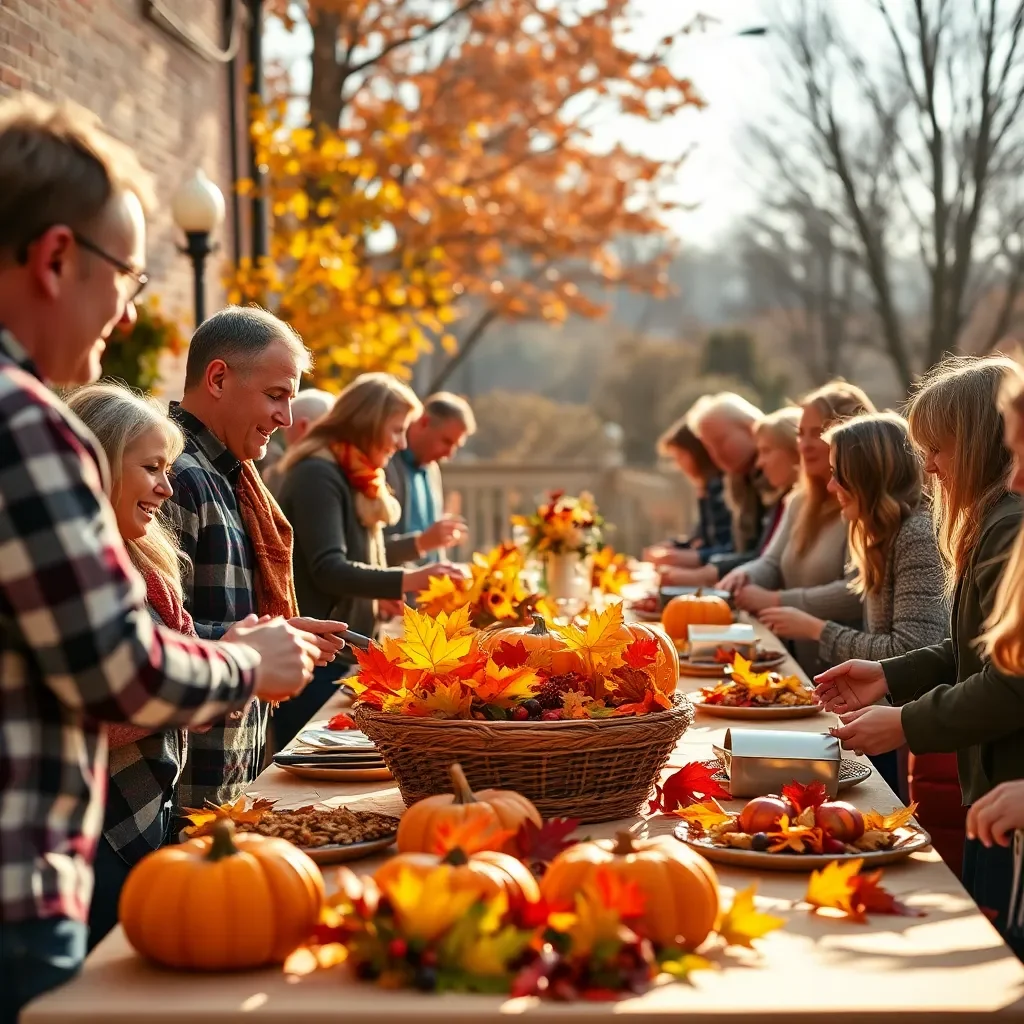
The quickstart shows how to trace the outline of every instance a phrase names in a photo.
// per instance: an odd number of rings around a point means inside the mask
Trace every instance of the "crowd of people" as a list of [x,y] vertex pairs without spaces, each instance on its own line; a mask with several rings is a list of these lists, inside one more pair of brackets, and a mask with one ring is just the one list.
[[[371,635],[433,577],[463,575],[444,553],[465,538],[465,522],[445,505],[438,466],[476,429],[470,407],[455,395],[418,396],[388,373],[364,373],[338,395],[298,388],[311,356],[292,327],[263,309],[226,307],[198,326],[189,346],[183,395],[170,409],[117,383],[97,382],[104,345],[117,324],[132,322],[144,274],[146,181],[134,159],[80,113],[20,99],[0,106],[0,655],[0,1021],[13,1022],[26,1001],[74,976],[86,954],[116,923],[119,892],[131,867],[148,852],[177,839],[181,808],[235,800],[263,768],[268,748],[287,744],[351,667],[344,630]],[[699,494],[697,531],[647,551],[668,584],[722,587],[787,643],[841,723],[834,731],[847,748],[870,755],[896,791],[921,801],[921,818],[1014,950],[1023,954],[1024,901],[1014,888],[1013,830],[1024,827],[1024,372],[1017,360],[995,356],[944,362],[919,382],[904,417],[876,410],[861,389],[838,379],[768,416],[731,393],[703,397],[660,441]],[[927,795],[956,785],[956,806]],[[267,457],[275,431],[286,437],[285,451]],[[951,841],[966,831],[962,865]]]

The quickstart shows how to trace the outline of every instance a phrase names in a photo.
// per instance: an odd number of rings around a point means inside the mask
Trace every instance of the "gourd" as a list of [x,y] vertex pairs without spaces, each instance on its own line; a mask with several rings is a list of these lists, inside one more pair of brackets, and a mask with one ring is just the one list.
[[569,650],[564,640],[550,630],[542,616],[535,614],[531,625],[496,626],[481,632],[478,643],[480,649],[489,653],[498,650],[503,642],[515,645],[521,642],[529,655],[528,664],[533,667],[546,669],[552,676],[583,671],[583,663],[577,654]]
[[212,835],[165,847],[146,855],[128,875],[119,900],[119,917],[128,941],[139,954],[171,968],[218,971],[252,968],[282,962],[314,932],[325,898],[324,881],[315,862],[287,840],[246,833],[237,835],[230,819],[215,822]]
[[645,910],[637,926],[647,938],[663,946],[680,945],[687,949],[696,949],[714,928],[719,910],[719,893],[717,877],[711,865],[697,853],[670,837],[665,836],[648,839],[637,839],[623,831],[613,840],[586,841],[569,847],[552,861],[541,881],[541,897],[550,904],[573,904],[575,894],[592,879],[599,868],[607,868],[624,880],[636,884],[646,896]]
[[730,625],[733,620],[732,612],[727,602],[720,596],[705,594],[699,589],[693,593],[673,597],[666,605],[662,614],[662,625],[672,640],[687,640],[689,625]]
[[[474,824],[491,825],[494,832],[510,832],[514,835],[526,820],[540,828],[543,818],[529,799],[513,791],[489,789],[473,792],[460,765],[456,763],[449,767],[454,793],[427,797],[411,805],[401,817],[395,843],[400,852],[434,853],[442,826],[460,831]],[[507,854],[515,853],[514,838],[508,837],[499,846]]]

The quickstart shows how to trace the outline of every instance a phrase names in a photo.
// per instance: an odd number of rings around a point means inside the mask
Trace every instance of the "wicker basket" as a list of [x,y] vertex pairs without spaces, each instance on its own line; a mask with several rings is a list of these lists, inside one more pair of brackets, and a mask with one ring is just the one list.
[[459,761],[473,789],[498,788],[514,790],[531,799],[544,817],[573,817],[587,823],[632,817],[646,800],[672,750],[693,719],[693,707],[684,695],[675,695],[672,709],[643,715],[595,720],[500,722],[421,718],[381,712],[367,706],[355,706],[354,717],[360,728],[376,743],[407,805],[430,795],[450,792],[449,764]]

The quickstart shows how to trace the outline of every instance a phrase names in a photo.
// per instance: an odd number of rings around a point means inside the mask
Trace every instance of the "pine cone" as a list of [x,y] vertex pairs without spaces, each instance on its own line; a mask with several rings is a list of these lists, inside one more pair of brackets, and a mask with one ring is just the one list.
[[541,685],[536,695],[536,699],[545,710],[562,709],[562,695],[567,692],[573,692],[584,693],[586,689],[586,679],[578,673],[572,672],[550,677]]

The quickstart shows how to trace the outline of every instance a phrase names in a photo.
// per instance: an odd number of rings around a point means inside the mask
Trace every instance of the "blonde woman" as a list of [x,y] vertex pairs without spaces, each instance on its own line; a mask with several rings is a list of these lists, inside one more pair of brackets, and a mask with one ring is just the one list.
[[[828,443],[821,437],[827,429],[846,418],[875,410],[870,400],[862,390],[843,381],[835,381],[806,395],[800,404],[799,446],[802,476],[799,488],[791,495],[778,528],[761,557],[734,570],[722,580],[722,586],[734,593],[738,607],[755,614],[771,607],[793,607],[843,624],[858,625],[864,620],[860,597],[849,585],[852,575],[847,572],[848,552],[846,530],[840,516],[838,500],[827,490],[831,474]],[[803,639],[794,642],[795,656],[805,670],[813,674],[821,668],[817,642]]]
[[[111,474],[111,500],[119,531],[132,562],[145,580],[150,611],[155,620],[186,635],[195,636],[192,620],[182,604],[179,554],[161,518],[161,508],[172,492],[168,471],[184,446],[182,434],[157,402],[117,384],[107,382],[82,387],[67,397],[67,404],[97,438],[106,454]],[[90,949],[116,924],[118,897],[128,872],[145,854],[163,845],[174,833],[174,790],[185,761],[187,732],[180,728],[152,733],[132,726],[108,726],[109,783],[104,825],[95,860],[95,885],[89,920]],[[238,625],[249,626],[257,620],[254,616]],[[231,630],[223,637],[228,642],[235,637]]]
[[[385,480],[385,468],[392,455],[406,447],[407,426],[423,412],[420,402],[408,386],[386,373],[364,373],[342,391],[334,405],[281,460],[280,506],[294,530],[293,566],[297,598],[302,615],[317,617],[326,610],[341,615],[354,631],[370,636],[377,630],[379,602],[400,602],[404,594],[425,589],[431,577],[439,575],[462,577],[462,570],[448,563],[431,563],[416,569],[389,567],[385,551],[384,528],[398,523],[402,510]],[[301,698],[284,704],[274,717],[275,739],[280,748],[328,698],[342,667],[329,666],[317,672]],[[412,562],[420,557],[415,535],[389,538],[388,545],[394,563]]]
[[[1021,498],[1008,490],[1013,471],[1011,453],[1004,442],[1002,417],[997,398],[1005,377],[1019,373],[1013,361],[1002,357],[946,360],[926,376],[909,403],[910,436],[925,458],[925,470],[934,477],[933,516],[945,570],[944,595],[952,601],[950,639],[885,661],[849,660],[817,677],[818,695],[828,709],[840,714],[844,724],[834,732],[848,748],[875,755],[907,744],[913,755],[955,752],[963,804],[969,806],[998,784],[1024,776],[1024,677],[1015,673],[1024,667],[1004,656],[997,625],[988,635],[989,645],[1011,672],[1002,671],[990,662],[979,639],[996,606],[999,583],[1024,516]],[[995,923],[1020,956],[1024,945],[1006,932],[1013,868],[1010,851],[1000,846],[988,848],[974,838],[964,844],[962,882],[980,906],[996,913]],[[877,706],[887,693],[896,707]]]
[[[799,476],[798,426],[801,414],[798,407],[786,407],[763,416],[753,424],[752,433],[755,449],[755,468],[760,483],[761,519],[760,534],[754,554],[759,555],[763,552],[779,526],[786,501]],[[705,565],[693,569],[665,568],[661,578],[665,584],[706,586],[716,584],[723,575],[750,560],[751,551],[712,554]]]

